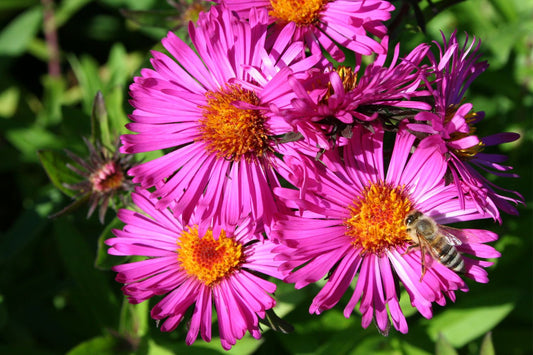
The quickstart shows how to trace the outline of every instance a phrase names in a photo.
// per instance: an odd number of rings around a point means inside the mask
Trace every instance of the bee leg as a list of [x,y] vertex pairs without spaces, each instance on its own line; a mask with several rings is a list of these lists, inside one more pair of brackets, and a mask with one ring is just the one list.
[[419,247],[419,244],[415,243],[412,244],[411,243],[401,255],[402,255],[402,256],[407,254],[413,250],[415,248]]
[[421,255],[421,274],[420,281],[418,282],[422,282],[422,281],[426,272],[425,257],[425,249],[423,246],[421,249],[420,247]]

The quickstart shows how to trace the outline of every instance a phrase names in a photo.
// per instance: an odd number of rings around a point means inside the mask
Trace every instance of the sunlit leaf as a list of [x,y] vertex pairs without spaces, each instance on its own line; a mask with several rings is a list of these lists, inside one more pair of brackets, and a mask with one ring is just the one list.
[[7,25],[0,33],[0,55],[16,56],[22,54],[26,49],[29,43],[37,33],[41,25],[43,15],[41,7],[37,6],[27,10],[18,16]]
[[20,91],[17,87],[13,86],[1,92],[0,93],[0,116],[4,117],[8,117],[8,118],[13,116],[17,108],[18,103],[20,96]]
[[96,354],[101,355],[110,355],[131,354],[132,348],[123,340],[109,335],[105,336],[101,336],[93,338],[80,344],[74,348],[67,352],[67,355],[92,355]]
[[515,295],[511,290],[494,290],[482,300],[478,299],[470,299],[462,304],[463,308],[451,308],[436,316],[429,322],[427,332],[433,340],[437,340],[441,332],[453,347],[461,347],[492,329],[510,313],[514,309]]
[[439,333],[438,338],[436,342],[435,349],[435,354],[438,355],[457,355],[457,351],[454,348],[442,333]]
[[492,340],[492,334],[493,333],[489,332],[484,336],[481,346],[479,355],[495,355],[495,351],[494,346]]

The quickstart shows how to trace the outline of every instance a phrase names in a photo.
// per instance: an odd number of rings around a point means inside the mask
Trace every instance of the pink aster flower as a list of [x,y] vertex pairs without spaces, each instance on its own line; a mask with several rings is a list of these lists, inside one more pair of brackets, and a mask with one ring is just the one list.
[[197,53],[171,32],[161,42],[175,60],[154,50],[151,62],[155,70],[143,69],[130,87],[131,103],[135,109],[130,117],[133,122],[127,125],[128,129],[139,134],[122,135],[122,152],[134,153],[173,148],[172,152],[131,169],[129,174],[134,176],[133,181],[145,188],[157,186],[151,197],[161,198],[156,204],[160,209],[176,201],[175,213],[187,220],[195,209],[206,218],[211,217],[236,222],[241,214],[253,213],[254,218],[268,221],[276,208],[272,187],[280,185],[274,171],[283,163],[274,153],[284,151],[276,137],[292,130],[283,120],[272,116],[269,106],[285,107],[292,98],[286,81],[288,73],[306,70],[318,62],[316,57],[302,58],[303,43],[289,41],[295,26],[288,26],[271,47],[265,47],[267,10],[251,10],[250,22],[243,21],[223,7],[213,7],[209,13],[201,13],[197,27],[189,26],[190,37]]
[[144,256],[148,259],[115,266],[113,270],[118,272],[116,280],[124,284],[122,289],[131,303],[137,304],[156,296],[164,296],[150,312],[153,319],[162,320],[161,330],[167,332],[174,330],[183,319],[187,310],[193,306],[194,310],[189,323],[186,341],[188,345],[192,344],[199,334],[208,343],[211,339],[212,307],[215,307],[222,346],[229,350],[248,330],[255,339],[261,336],[258,325],[259,318],[265,318],[265,312],[275,306],[275,301],[270,294],[275,291],[277,285],[264,279],[259,275],[269,275],[280,279],[285,275],[277,269],[280,263],[273,260],[275,254],[272,250],[276,245],[260,236],[250,218],[243,219],[236,225],[225,224],[217,228],[218,232],[214,232],[213,225],[204,220],[197,220],[194,215],[188,225],[167,209],[160,210],[155,207],[156,201],[145,191],[140,190],[132,195],[133,201],[144,213],[121,209],[117,216],[127,225],[121,230],[114,230],[115,237],[107,240],[110,254],[124,256]]
[[[404,58],[399,58],[399,44],[395,48],[390,65],[384,65],[388,54],[378,55],[373,63],[363,69],[358,66],[351,68],[342,66],[325,71],[317,70],[312,74],[302,78],[293,75],[288,79],[297,97],[292,100],[290,107],[284,110],[281,115],[312,145],[316,145],[324,149],[329,149],[334,145],[343,145],[351,131],[351,126],[358,121],[370,121],[380,117],[387,122],[407,114],[404,109],[414,110],[429,110],[431,106],[415,99],[429,95],[428,90],[422,90],[420,84],[425,77],[424,68],[420,64],[425,57],[429,48],[425,43],[417,47]],[[384,38],[384,43],[388,44],[388,38]]]
[[385,49],[375,40],[368,35],[371,34],[381,38],[386,34],[387,30],[383,23],[389,19],[394,8],[389,2],[380,0],[309,0],[305,1],[287,0],[218,0],[217,2],[225,5],[242,16],[247,17],[251,8],[266,8],[270,18],[269,22],[275,24],[271,31],[278,34],[286,24],[296,24],[296,31],[293,36],[293,40],[304,40],[311,53],[321,53],[321,46],[337,61],[344,61],[344,55],[339,46],[345,47],[358,54],[367,55],[374,53],[384,53]]
[[449,174],[459,189],[460,199],[470,195],[480,210],[487,210],[493,218],[499,220],[499,210],[513,214],[517,214],[514,204],[522,202],[523,198],[516,192],[500,188],[481,175],[479,171],[484,171],[498,176],[509,177],[518,177],[512,171],[512,167],[502,164],[508,159],[503,155],[483,152],[486,147],[514,141],[520,137],[515,133],[499,133],[481,138],[476,135],[476,126],[484,117],[484,112],[474,112],[472,104],[462,102],[465,92],[476,77],[488,68],[487,62],[478,62],[480,42],[475,39],[468,45],[468,37],[461,48],[454,32],[448,41],[443,36],[444,44],[442,48],[437,44],[440,54],[438,59],[429,54],[433,69],[434,78],[428,87],[435,99],[434,112],[421,112],[415,116],[415,120],[422,122],[408,125],[411,130],[427,135],[434,135],[433,139],[426,140],[426,144],[439,144],[447,159]]
[[[356,125],[351,141],[343,148],[343,156],[332,150],[324,154],[324,164],[318,164],[310,157],[290,157],[288,163],[300,172],[293,181],[300,191],[279,188],[277,192],[290,206],[297,209],[294,215],[280,215],[272,228],[272,233],[283,245],[276,250],[282,254],[277,258],[286,260],[281,269],[294,271],[284,280],[294,284],[298,289],[326,277],[326,282],[311,304],[309,312],[318,314],[335,306],[355,281],[355,288],[343,314],[348,318],[358,303],[362,316],[362,324],[365,328],[373,321],[381,332],[388,333],[391,318],[396,330],[407,333],[408,327],[399,304],[398,280],[404,285],[412,304],[426,318],[432,318],[432,303],[444,305],[447,297],[454,302],[456,290],[467,291],[468,287],[459,273],[478,282],[489,282],[484,268],[492,264],[481,259],[499,257],[499,252],[484,243],[497,239],[497,235],[489,231],[470,229],[452,229],[443,225],[454,222],[465,221],[488,217],[476,209],[471,200],[466,199],[464,209],[458,200],[456,187],[445,183],[446,162],[437,147],[418,148],[412,151],[415,137],[402,126],[397,134],[390,162],[386,169],[383,156],[384,129],[377,123],[373,123],[371,129]],[[447,239],[439,239],[455,249],[440,245],[440,259],[428,243],[439,229]],[[418,221],[424,219],[426,223],[418,227]]]

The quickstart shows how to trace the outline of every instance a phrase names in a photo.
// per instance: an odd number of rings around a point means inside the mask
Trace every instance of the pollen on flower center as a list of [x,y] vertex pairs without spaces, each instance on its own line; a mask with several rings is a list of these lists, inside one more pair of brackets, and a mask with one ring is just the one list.
[[236,101],[257,106],[260,102],[254,92],[244,89],[238,85],[232,84],[219,91],[206,93],[207,105],[202,107],[203,111],[203,117],[200,121],[200,131],[202,135],[202,140],[208,143],[209,150],[216,153],[220,157],[236,161],[253,156],[262,156],[269,149],[268,140],[268,132],[264,125],[265,118],[259,110],[254,109],[240,108],[236,106]]
[[412,208],[412,205],[407,196],[401,187],[393,187],[384,183],[376,183],[366,188],[360,197],[356,199],[352,205],[348,207],[349,212],[351,217],[345,220],[346,231],[346,235],[352,237],[352,244],[356,247],[363,248],[362,253],[370,253],[379,254],[389,248],[401,245],[409,240],[404,222],[407,215]]
[[[484,149],[484,145],[480,140],[478,143],[470,147],[461,149],[452,149],[454,153],[457,157],[463,161],[467,161],[473,158]],[[469,133],[455,132],[451,133],[449,141],[452,142],[475,134],[476,128],[473,124],[477,117],[477,112],[471,112],[465,116],[465,120],[469,127]],[[447,122],[453,118],[458,107],[458,105],[451,105],[446,111],[445,118],[445,122]]]
[[203,237],[199,238],[198,228],[195,226],[183,231],[177,243],[178,247],[178,260],[184,270],[190,275],[195,277],[208,286],[230,274],[241,264],[243,260],[242,245],[238,243],[232,238],[226,237],[226,232],[222,230],[217,240],[214,239],[212,231],[208,230]]
[[115,162],[111,161],[106,163],[93,173],[89,178],[92,184],[93,190],[104,193],[113,190],[115,190],[121,187],[124,179],[124,175],[120,167]]
[[320,12],[329,0],[270,0],[272,9],[269,13],[269,15],[285,22],[293,22],[298,25],[308,25],[317,22],[319,19]]
[[[335,70],[339,76],[342,82],[343,86],[345,92],[349,92],[355,89],[357,85],[357,73],[354,73],[353,69],[349,67],[343,66],[339,66]],[[332,84],[329,81],[328,85],[327,90],[325,94],[321,100],[323,103],[327,103],[327,101],[331,96],[335,94],[335,92]]]

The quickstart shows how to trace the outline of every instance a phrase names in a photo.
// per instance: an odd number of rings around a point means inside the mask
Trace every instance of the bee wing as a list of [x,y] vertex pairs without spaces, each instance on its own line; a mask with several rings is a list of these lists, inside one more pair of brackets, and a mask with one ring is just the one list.
[[457,238],[456,234],[459,234],[455,231],[459,231],[456,229],[451,227],[440,225],[438,225],[439,231],[442,236],[444,236],[449,244],[454,246],[458,246],[462,244],[461,240]]

